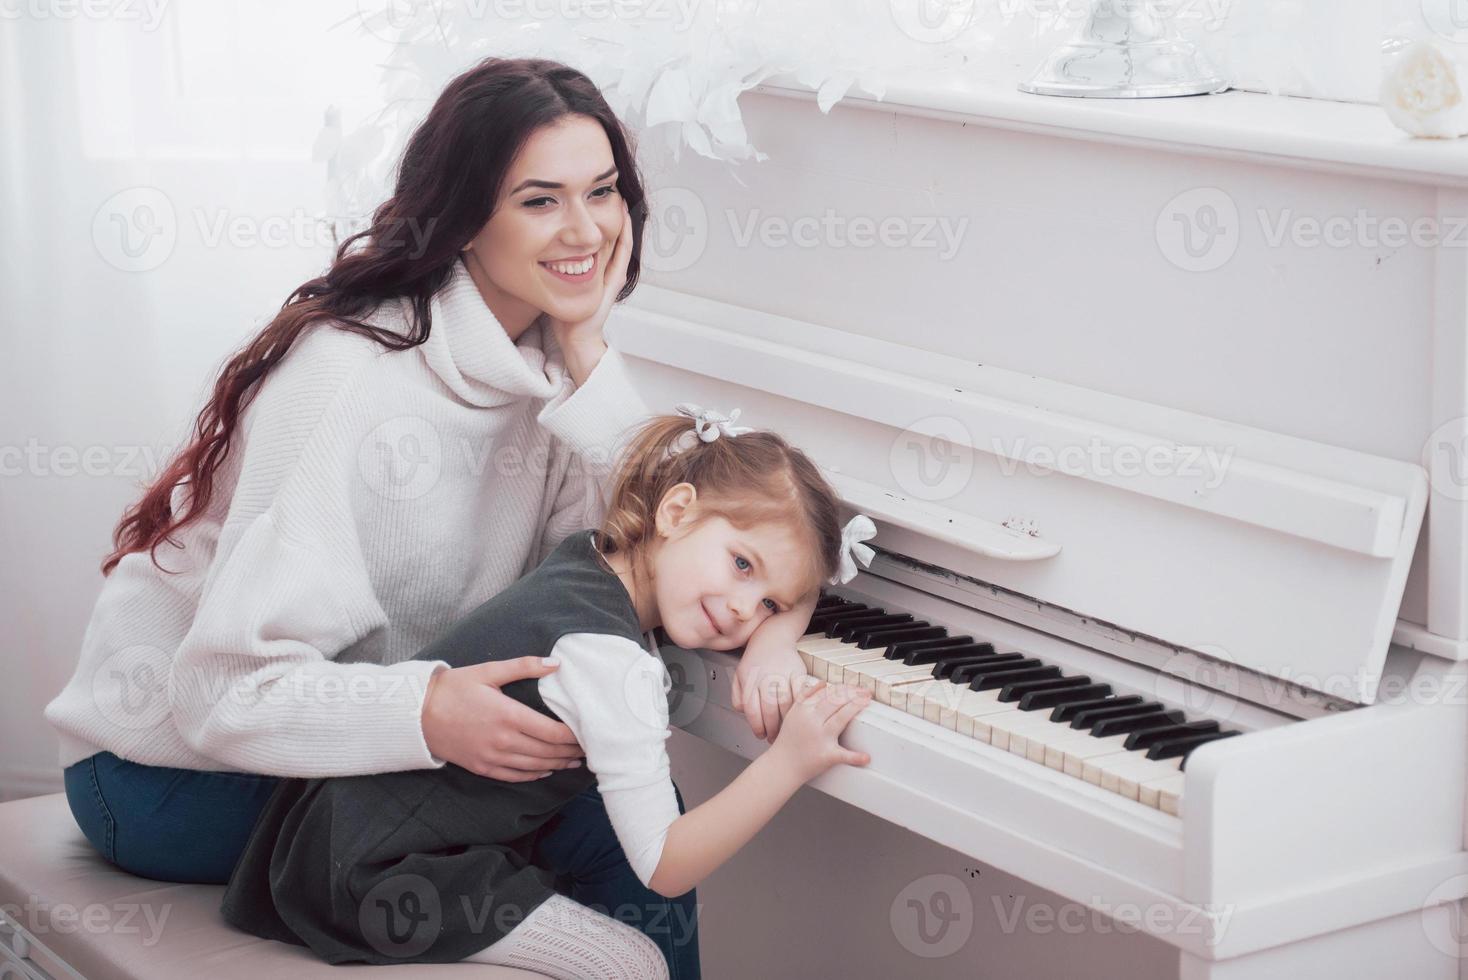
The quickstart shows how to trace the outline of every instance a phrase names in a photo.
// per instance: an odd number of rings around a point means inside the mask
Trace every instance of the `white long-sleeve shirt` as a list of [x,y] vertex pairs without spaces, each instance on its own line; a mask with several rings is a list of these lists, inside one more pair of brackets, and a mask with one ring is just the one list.
[[671,679],[655,645],[649,640],[646,650],[626,638],[603,634],[579,633],[562,636],[552,651],[562,665],[536,682],[542,699],[573,732],[585,751],[587,768],[594,774],[612,826],[635,874],[648,887],[661,858],[668,832],[679,814],[665,743],[670,736],[668,699]]
[[[103,749],[144,764],[307,777],[358,774],[442,765],[425,745],[420,719],[428,679],[447,664],[409,659],[444,628],[534,567],[572,530],[598,524],[604,510],[607,468],[628,429],[649,413],[628,382],[618,352],[609,350],[580,389],[573,386],[551,332],[535,324],[512,344],[461,264],[432,301],[432,332],[424,344],[401,352],[322,323],[308,330],[262,384],[241,419],[230,453],[216,472],[213,498],[203,516],[157,550],[159,563],[178,574],[159,573],[146,552],[126,555],[105,580],[86,630],[76,673],[45,713],[60,735],[63,767]],[[409,333],[406,301],[389,301],[367,320],[396,333]]]

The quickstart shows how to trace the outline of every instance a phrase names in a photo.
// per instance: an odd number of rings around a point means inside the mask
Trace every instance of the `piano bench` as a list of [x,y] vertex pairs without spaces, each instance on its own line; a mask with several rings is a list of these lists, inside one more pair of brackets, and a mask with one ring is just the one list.
[[[321,961],[303,947],[260,939],[228,927],[218,915],[223,886],[173,884],[135,877],[111,865],[92,848],[76,825],[63,793],[0,803],[0,978],[7,980],[201,980],[341,980],[342,971]],[[372,966],[369,980],[455,980],[543,980],[539,975],[515,969],[477,964]]]

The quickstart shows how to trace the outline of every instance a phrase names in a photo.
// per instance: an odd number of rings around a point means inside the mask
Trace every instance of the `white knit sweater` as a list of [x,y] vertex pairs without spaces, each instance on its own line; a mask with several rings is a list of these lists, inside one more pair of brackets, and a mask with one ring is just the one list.
[[[312,326],[266,379],[243,415],[205,515],[158,549],[159,563],[179,574],[160,574],[146,553],[129,554],[107,576],[87,628],[76,673],[45,714],[60,734],[63,767],[105,748],[131,761],[155,765],[308,777],[358,774],[442,765],[426,748],[420,720],[428,678],[446,663],[409,660],[449,624],[536,566],[570,531],[597,524],[604,512],[607,468],[628,429],[649,413],[628,382],[618,352],[609,350],[581,388],[573,386],[551,332],[535,324],[512,344],[460,262],[448,284],[433,297],[431,337],[420,346],[399,352],[325,324]],[[406,301],[390,301],[368,318],[376,326],[407,334]]]

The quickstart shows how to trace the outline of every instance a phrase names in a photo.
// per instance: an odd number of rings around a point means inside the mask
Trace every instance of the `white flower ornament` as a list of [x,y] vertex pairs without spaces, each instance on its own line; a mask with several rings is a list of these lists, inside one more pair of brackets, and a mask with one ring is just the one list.
[[722,435],[731,437],[754,431],[751,427],[738,426],[734,424],[742,411],[737,408],[727,415],[689,403],[679,403],[676,407],[677,413],[695,420],[695,431],[702,442],[712,442]]
[[863,543],[876,535],[876,527],[866,515],[857,514],[843,527],[839,563],[839,570],[828,582],[833,585],[847,583],[858,574],[858,560],[864,568],[869,565],[875,553],[873,548]]

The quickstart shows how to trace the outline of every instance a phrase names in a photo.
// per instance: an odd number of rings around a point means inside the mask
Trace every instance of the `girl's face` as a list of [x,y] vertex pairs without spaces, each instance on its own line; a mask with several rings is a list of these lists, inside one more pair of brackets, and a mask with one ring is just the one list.
[[463,251],[470,274],[493,313],[514,340],[543,312],[560,321],[576,322],[594,315],[602,299],[604,271],[623,223],[623,208],[610,144],[600,124],[588,116],[572,115],[534,132],[511,167],[491,218]]
[[659,620],[673,642],[686,649],[732,650],[743,646],[760,622],[793,606],[810,587],[808,577],[809,557],[795,533],[783,524],[770,522],[741,530],[720,516],[709,515],[698,519],[692,485],[682,483],[667,493],[658,512],[659,544],[650,556],[654,597]]

